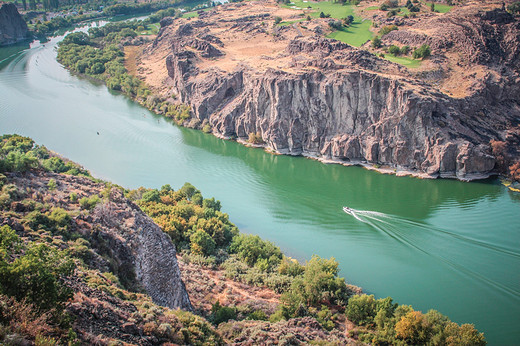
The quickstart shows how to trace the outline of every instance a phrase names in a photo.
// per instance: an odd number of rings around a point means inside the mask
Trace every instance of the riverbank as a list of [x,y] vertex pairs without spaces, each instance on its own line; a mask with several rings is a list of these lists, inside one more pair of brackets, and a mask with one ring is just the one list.
[[[8,301],[1,293],[25,306],[27,298],[44,312],[55,306],[64,320],[69,314],[77,318],[60,328],[50,320],[41,321],[42,334],[38,336],[32,329],[12,330],[13,324],[5,325],[6,330],[18,333],[21,338],[37,339],[44,336],[56,341],[48,330],[56,329],[58,341],[66,338],[66,328],[70,328],[69,338],[91,343],[95,338],[108,341],[121,340],[134,345],[137,336],[147,335],[147,343],[154,343],[154,339],[187,343],[192,338],[213,344],[220,336],[225,342],[266,343],[276,339],[278,331],[292,330],[300,341],[320,340],[348,344],[356,341],[415,344],[439,339],[484,346],[484,336],[468,324],[457,325],[436,311],[416,312],[408,305],[397,305],[391,298],[379,299],[361,293],[359,288],[345,283],[338,275],[338,264],[334,258],[325,259],[315,255],[304,264],[285,256],[277,246],[256,236],[240,233],[221,210],[221,203],[213,198],[203,198],[201,192],[188,182],[176,191],[167,184],[158,189],[127,190],[111,183],[94,180],[88,171],[70,161],[63,161],[27,137],[5,135],[0,138],[0,216],[4,224],[0,231],[2,249],[8,256],[1,259],[10,285],[0,285],[0,302]],[[16,279],[16,272],[8,271],[18,265],[16,258],[21,256],[28,261],[40,261],[41,266],[27,269],[34,275],[44,276],[53,281],[53,285],[37,295],[24,288],[31,284],[30,279]],[[415,319],[427,321],[426,335],[407,330]],[[191,316],[187,321],[169,308],[198,312],[202,317]],[[17,250],[8,243],[14,239],[29,250],[15,256]],[[66,262],[68,270],[57,269],[58,274],[46,272],[46,266],[61,268]],[[163,323],[173,323],[169,328],[175,332],[160,332]],[[177,332],[185,325],[190,326],[191,334]],[[119,318],[133,309],[132,320]],[[176,250],[182,253],[182,265],[177,263]],[[64,293],[52,298],[52,288]],[[373,323],[384,315],[385,325]],[[261,334],[251,332],[251,328],[262,328]],[[43,305],[50,299],[57,300],[51,306]],[[96,310],[96,320],[91,317],[90,310]],[[26,323],[37,323],[28,315]],[[31,252],[34,248],[45,249],[36,253]],[[154,311],[152,319],[144,315]],[[26,308],[31,312],[34,307],[29,304]],[[181,272],[188,284],[182,283]]]

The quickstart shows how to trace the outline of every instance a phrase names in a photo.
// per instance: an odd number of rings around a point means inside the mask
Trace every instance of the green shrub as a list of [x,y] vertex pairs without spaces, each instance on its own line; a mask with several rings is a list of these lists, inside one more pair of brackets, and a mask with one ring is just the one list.
[[258,260],[262,259],[267,260],[271,267],[276,266],[280,263],[282,256],[281,250],[271,242],[262,240],[258,235],[251,235],[241,234],[234,237],[229,249],[231,254],[232,253],[236,254],[250,266],[254,266]]
[[100,202],[101,202],[101,198],[97,195],[93,195],[89,197],[84,197],[79,200],[80,207],[83,209],[90,210],[94,209],[95,206]]
[[198,230],[190,236],[191,245],[191,249],[193,253],[205,255],[206,256],[211,255],[215,252],[216,245],[215,241],[205,231],[201,230]]
[[[37,244],[30,246],[21,256],[18,251],[19,238],[8,228],[3,227],[0,229],[1,239],[0,253],[4,256],[0,260],[0,293],[14,297],[18,300],[26,299],[28,303],[34,304],[41,311],[47,311],[53,308],[63,308],[63,304],[72,296],[72,290],[61,282],[63,277],[71,274],[74,268],[74,262],[63,252],[43,244]],[[12,261],[7,260],[15,254],[19,255]]]
[[381,37],[391,32],[392,31],[396,30],[399,28],[395,25],[387,25],[382,27],[379,33]]
[[401,51],[399,47],[394,45],[391,45],[388,49],[388,53],[393,54],[395,56],[396,56],[400,55]]
[[48,182],[47,186],[50,192],[51,191],[52,191],[56,189],[57,185],[55,179],[51,178]]
[[377,36],[373,38],[371,42],[372,47],[378,49],[376,48],[380,48],[382,46],[382,42],[380,38]]
[[348,304],[346,310],[346,315],[349,320],[359,325],[368,325],[373,323],[376,312],[377,304],[375,299],[373,295],[355,295],[348,300]]
[[215,325],[217,325],[223,322],[227,322],[229,320],[238,318],[237,317],[237,312],[235,308],[225,306],[221,306],[219,301],[216,302],[216,303],[212,305],[212,310],[211,319]]
[[431,50],[429,46],[430,45],[424,44],[422,46],[416,49],[413,53],[413,58],[416,59],[424,59],[430,56],[431,54]]

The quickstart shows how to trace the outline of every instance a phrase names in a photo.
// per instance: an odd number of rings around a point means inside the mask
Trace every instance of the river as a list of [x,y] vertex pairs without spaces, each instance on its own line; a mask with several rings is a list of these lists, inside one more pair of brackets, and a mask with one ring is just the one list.
[[[337,258],[342,274],[348,281],[379,297],[391,296],[400,304],[411,304],[417,310],[436,309],[458,323],[474,323],[492,345],[520,345],[520,194],[511,193],[495,180],[467,183],[450,180],[431,180],[385,175],[359,168],[323,164],[306,158],[271,155],[260,149],[252,149],[196,131],[175,126],[169,121],[153,114],[121,95],[109,92],[105,87],[71,75],[56,62],[56,43],[63,37],[57,37],[44,44],[34,43],[0,49],[0,133],[16,133],[32,137],[39,143],[83,165],[96,176],[130,188],[142,186],[157,188],[166,183],[178,189],[186,180],[199,188],[206,197],[214,196],[222,202],[223,209],[243,232],[257,234],[276,243],[288,254],[301,260],[309,259],[313,254]],[[356,209],[355,215],[348,215],[341,210],[346,205]]]

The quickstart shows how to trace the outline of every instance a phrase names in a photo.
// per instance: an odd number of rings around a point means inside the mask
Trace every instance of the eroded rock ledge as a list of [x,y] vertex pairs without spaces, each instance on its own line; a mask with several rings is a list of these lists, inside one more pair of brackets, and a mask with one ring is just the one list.
[[[378,58],[370,53],[337,41],[324,38],[296,27],[275,28],[272,34],[265,33],[265,15],[222,20],[218,13],[213,12],[198,20],[177,19],[164,26],[152,46],[145,51],[144,58],[162,52],[167,73],[164,83],[179,102],[189,104],[196,119],[201,123],[207,118],[215,135],[245,140],[250,133],[259,133],[268,148],[282,154],[301,155],[347,163],[365,163],[383,165],[432,177],[445,177],[469,180],[487,177],[493,173],[496,159],[491,153],[489,141],[503,138],[506,130],[520,121],[518,72],[509,68],[505,74],[488,73],[471,96],[459,98],[449,96],[400,66]],[[251,58],[240,58],[231,34],[240,35],[247,49],[247,42],[258,40],[272,47],[261,50]],[[516,24],[508,29],[509,36],[519,32]],[[498,25],[489,21],[488,26]]]

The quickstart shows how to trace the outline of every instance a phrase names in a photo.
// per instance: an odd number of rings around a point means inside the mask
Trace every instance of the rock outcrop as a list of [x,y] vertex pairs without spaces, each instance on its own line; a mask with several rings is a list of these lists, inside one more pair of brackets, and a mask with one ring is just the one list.
[[[370,53],[333,40],[321,38],[313,34],[301,34],[303,29],[286,27],[283,37],[265,38],[274,44],[284,43],[285,48],[259,58],[260,63],[253,63],[249,58],[239,59],[235,49],[225,46],[234,43],[222,36],[218,54],[210,53],[211,42],[202,43],[210,25],[223,25],[224,20],[209,16],[202,24],[192,25],[181,19],[163,27],[152,48],[145,53],[151,55],[161,46],[169,48],[169,54],[165,61],[169,85],[179,101],[190,105],[193,115],[200,123],[208,121],[216,135],[246,140],[250,133],[259,133],[268,148],[283,154],[308,156],[352,164],[363,163],[383,165],[432,177],[447,177],[469,180],[487,177],[493,173],[495,160],[488,142],[504,137],[506,129],[520,122],[520,78],[516,69],[519,60],[518,45],[519,25],[512,17],[495,11],[491,13],[474,13],[482,23],[482,45],[474,38],[463,38],[468,32],[460,29],[452,42],[471,43],[480,57],[467,63],[502,64],[506,59],[511,67],[503,74],[494,70],[487,71],[468,97],[455,98],[435,87],[425,79]],[[255,18],[245,21],[241,16],[240,25],[256,26]],[[504,53],[504,59],[490,59],[495,51]],[[257,32],[243,38],[244,42],[257,39]],[[242,60],[231,69],[227,60]],[[227,29],[234,31],[235,23]],[[495,28],[507,24],[507,28]],[[234,23],[230,18],[225,23]],[[449,22],[451,17],[442,20]]]
[[26,23],[21,16],[18,11],[16,7],[13,3],[4,3],[0,8],[0,46],[7,45],[22,41],[28,39],[28,28]]
[[[94,252],[90,265],[104,272],[115,271],[126,287],[138,291],[145,290],[156,304],[171,308],[179,308],[185,310],[192,310],[191,304],[182,279],[177,260],[175,247],[168,236],[145,214],[132,202],[124,197],[123,193],[118,189],[110,189],[108,200],[98,204],[89,215],[81,214],[74,220],[73,228],[79,233],[90,239]],[[70,192],[75,192],[79,198],[101,193],[104,188],[103,184],[95,183],[86,178],[70,176],[61,174],[37,172],[32,172],[21,175],[15,174],[8,175],[8,180],[17,186],[28,191],[46,191],[46,185],[50,179],[55,179],[58,188],[48,196],[40,196],[48,201],[57,203],[63,207],[70,208],[62,201],[67,201]]]
[[104,236],[109,238],[116,258],[121,258],[121,263],[132,263],[137,282],[141,285],[156,304],[172,308],[180,308],[184,310],[192,310],[191,304],[182,279],[177,260],[175,246],[169,237],[147,215],[142,212],[138,206],[124,197],[121,191],[114,189],[111,193],[109,202],[98,205],[92,214],[92,222],[101,226],[104,232]]

